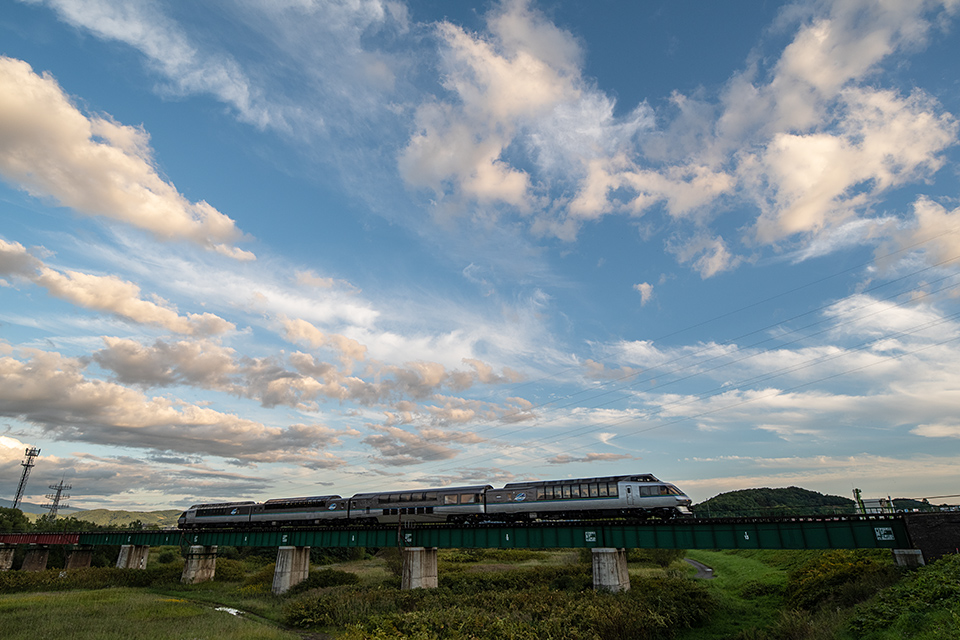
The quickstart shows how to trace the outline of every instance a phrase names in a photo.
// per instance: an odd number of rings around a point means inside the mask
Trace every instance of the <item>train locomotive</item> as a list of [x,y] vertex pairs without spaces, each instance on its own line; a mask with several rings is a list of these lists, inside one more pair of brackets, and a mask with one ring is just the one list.
[[667,519],[690,515],[691,500],[673,484],[663,482],[649,474],[509,483],[500,488],[484,485],[360,493],[348,498],[337,495],[273,499],[261,503],[252,501],[194,505],[179,516],[178,527],[184,529],[225,527],[234,528],[254,527],[258,528],[360,524],[519,522],[541,520],[575,520],[605,518],[645,519],[651,517]]

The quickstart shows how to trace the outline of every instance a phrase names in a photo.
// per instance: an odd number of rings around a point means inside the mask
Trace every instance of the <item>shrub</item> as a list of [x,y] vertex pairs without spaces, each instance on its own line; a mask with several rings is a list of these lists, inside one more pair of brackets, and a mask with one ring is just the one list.
[[249,576],[245,579],[244,584],[246,586],[262,585],[271,586],[273,582],[276,564],[272,563],[270,564],[264,565],[253,574]]
[[226,558],[217,557],[214,580],[221,582],[240,582],[245,580],[247,576],[242,562],[238,560]]
[[792,606],[810,610],[827,607],[850,606],[867,599],[881,589],[894,583],[900,575],[886,552],[834,550],[826,552],[807,561],[789,576],[786,591],[787,600]]
[[931,624],[941,625],[941,637],[956,637],[960,630],[960,623],[956,614],[956,604],[960,599],[960,555],[952,555],[920,568],[908,578],[884,590],[869,604],[860,605],[850,623],[850,628],[860,634],[888,629],[895,629],[902,638],[921,632],[922,627]]
[[288,590],[286,595],[291,596],[295,596],[310,590],[314,589],[345,585],[351,585],[359,583],[360,579],[356,574],[350,572],[331,569],[323,569],[311,573],[307,579],[295,585]]
[[303,628],[327,627],[347,630],[342,637],[347,639],[372,638],[439,638],[485,640],[552,638],[652,639],[670,637],[682,629],[702,624],[715,606],[705,586],[677,576],[663,576],[659,578],[640,580],[633,590],[619,594],[599,593],[589,590],[574,592],[550,589],[543,586],[516,588],[503,586],[480,590],[448,588],[408,591],[393,589],[363,589],[347,586],[316,590],[288,603],[284,611],[286,623]]

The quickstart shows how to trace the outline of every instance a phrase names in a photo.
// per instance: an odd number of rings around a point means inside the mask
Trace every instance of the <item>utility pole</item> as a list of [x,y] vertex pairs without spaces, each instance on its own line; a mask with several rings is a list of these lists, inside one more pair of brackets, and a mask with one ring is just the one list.
[[55,519],[59,508],[69,508],[70,505],[65,504],[61,505],[60,502],[62,498],[65,499],[70,497],[70,495],[62,495],[62,491],[72,489],[72,485],[65,485],[62,478],[59,484],[49,485],[50,489],[55,490],[55,494],[47,494],[45,497],[52,503],[42,505],[42,508],[46,508],[50,509],[48,516],[51,519]]
[[40,455],[40,448],[27,448],[25,451],[25,459],[21,464],[23,470],[17,492],[13,502],[13,508],[18,509],[24,493],[26,484],[31,470],[34,466],[34,459]]

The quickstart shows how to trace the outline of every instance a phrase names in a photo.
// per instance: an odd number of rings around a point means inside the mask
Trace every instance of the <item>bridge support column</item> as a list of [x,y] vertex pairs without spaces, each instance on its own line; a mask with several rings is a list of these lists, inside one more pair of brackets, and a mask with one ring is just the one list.
[[626,558],[626,549],[606,548],[592,548],[593,582],[595,590],[599,590],[617,592],[631,589]]
[[292,587],[308,578],[310,565],[310,547],[280,546],[278,550],[275,572],[272,588],[272,592],[278,595],[286,592]]
[[43,571],[46,569],[49,553],[48,547],[35,546],[31,546],[27,551],[21,567],[21,571],[31,571],[29,572]]
[[918,549],[892,549],[893,556],[897,565],[903,567],[913,568],[925,565],[925,562],[922,551]]
[[188,554],[185,559],[185,563],[181,578],[181,583],[186,584],[194,584],[211,580],[215,577],[217,545],[206,546],[202,545],[189,546]]
[[145,545],[122,545],[120,551],[116,564],[116,568],[125,569],[146,569],[149,552],[149,546]]
[[16,547],[12,545],[9,546],[5,545],[0,545],[0,571],[6,571],[12,568]]
[[401,549],[402,559],[402,568],[401,589],[436,588],[438,584],[438,576],[437,561],[438,553],[436,548],[414,547],[405,547]]
[[82,549],[74,549],[68,552],[65,565],[66,570],[74,569],[87,568],[91,566],[93,550],[88,548]]

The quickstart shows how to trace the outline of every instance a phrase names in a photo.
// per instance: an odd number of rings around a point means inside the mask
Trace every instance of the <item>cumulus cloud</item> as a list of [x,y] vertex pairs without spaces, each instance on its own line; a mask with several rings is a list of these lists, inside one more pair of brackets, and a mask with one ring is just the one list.
[[231,414],[222,413],[209,408],[164,397],[150,397],[121,385],[85,377],[83,361],[51,352],[23,349],[20,358],[10,356],[0,357],[0,415],[19,418],[37,424],[46,435],[57,439],[193,455],[209,455],[249,463],[285,461],[327,467],[338,466],[344,462],[319,450],[337,444],[343,432],[320,425],[295,424],[285,428],[269,426]]
[[250,260],[254,255],[233,245],[242,235],[231,219],[204,201],[190,202],[158,174],[154,164],[147,134],[143,129],[119,124],[106,117],[86,117],[71,101],[51,76],[36,74],[27,62],[0,56],[0,176],[36,197],[51,199],[84,215],[107,217],[145,230],[162,240],[187,240],[236,259]]
[[451,459],[457,455],[459,449],[453,445],[475,444],[484,440],[474,433],[445,431],[425,428],[416,433],[410,432],[398,427],[379,425],[368,425],[376,434],[364,438],[363,443],[376,449],[378,453],[376,459],[379,463],[391,466],[406,466],[425,462]]
[[587,453],[586,455],[577,457],[566,454],[561,454],[545,460],[549,464],[557,465],[575,463],[589,463],[606,462],[624,460],[637,460],[641,458],[625,454],[603,453]]
[[653,295],[653,285],[646,282],[634,284],[633,288],[641,295],[641,306],[646,305],[651,299]]
[[29,281],[44,288],[53,296],[87,309],[105,312],[139,323],[157,325],[178,333],[193,335],[211,335],[224,333],[236,329],[235,325],[212,313],[179,315],[176,309],[157,296],[153,302],[142,298],[140,289],[137,285],[114,276],[101,276],[74,271],[57,271],[33,256],[19,243],[6,241],[0,238],[0,276],[6,275]]

